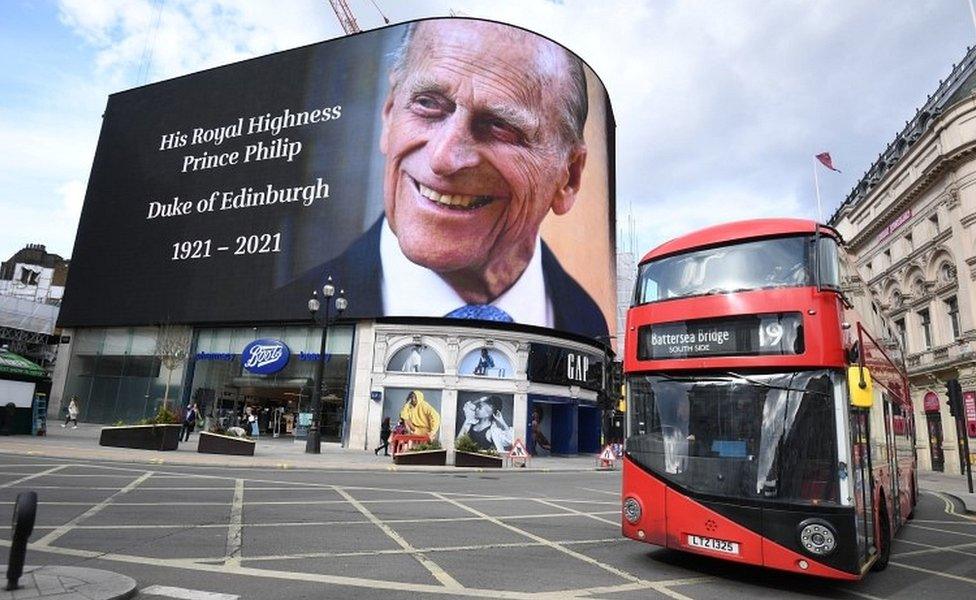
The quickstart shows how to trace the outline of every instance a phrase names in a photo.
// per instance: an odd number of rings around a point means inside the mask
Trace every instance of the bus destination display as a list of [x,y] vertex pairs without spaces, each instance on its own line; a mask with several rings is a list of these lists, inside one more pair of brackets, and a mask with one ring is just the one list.
[[797,312],[791,312],[684,321],[640,327],[638,338],[638,359],[642,360],[718,356],[769,355],[790,355],[801,354],[804,350],[802,315]]

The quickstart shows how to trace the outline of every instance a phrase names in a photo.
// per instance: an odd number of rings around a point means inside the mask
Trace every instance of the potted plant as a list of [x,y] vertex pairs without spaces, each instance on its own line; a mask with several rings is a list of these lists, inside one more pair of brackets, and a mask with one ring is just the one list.
[[215,424],[207,431],[200,432],[198,440],[198,453],[205,453],[248,456],[254,456],[256,441],[225,431],[219,424]]
[[178,415],[165,405],[160,407],[156,414],[151,418],[142,420],[136,425],[119,425],[108,427],[102,427],[100,435],[100,445],[105,446],[140,449],[167,451],[177,449],[182,428]]
[[394,454],[393,459],[395,464],[400,465],[425,465],[442,466],[446,465],[446,452],[438,441],[432,441],[418,444],[402,452]]
[[455,457],[454,466],[461,467],[500,468],[503,466],[503,459],[494,448],[486,449],[481,447],[469,436],[467,434],[459,436],[455,440]]

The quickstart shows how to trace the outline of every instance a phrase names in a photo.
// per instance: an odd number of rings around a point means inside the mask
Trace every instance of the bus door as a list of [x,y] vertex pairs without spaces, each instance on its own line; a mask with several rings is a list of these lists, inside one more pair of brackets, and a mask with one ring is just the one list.
[[860,564],[864,564],[876,553],[875,538],[875,525],[873,503],[873,483],[870,444],[870,430],[869,411],[861,408],[850,407],[851,451],[851,471],[855,506],[858,553]]
[[893,521],[896,524],[901,523],[901,512],[900,489],[901,486],[893,427],[893,420],[892,405],[886,393],[882,395],[881,402],[884,408],[885,442],[887,448],[888,466],[890,470],[890,480],[888,483],[892,507],[891,506]]

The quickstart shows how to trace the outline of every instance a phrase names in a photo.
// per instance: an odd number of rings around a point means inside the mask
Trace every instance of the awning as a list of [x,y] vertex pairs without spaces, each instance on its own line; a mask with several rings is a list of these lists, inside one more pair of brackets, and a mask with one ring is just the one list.
[[14,353],[4,350],[0,350],[0,377],[8,375],[26,376],[40,378],[46,378],[47,374],[42,367]]

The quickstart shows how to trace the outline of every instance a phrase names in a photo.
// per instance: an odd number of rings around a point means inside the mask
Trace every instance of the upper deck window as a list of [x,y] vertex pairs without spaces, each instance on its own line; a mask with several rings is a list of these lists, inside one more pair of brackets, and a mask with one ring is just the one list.
[[635,300],[638,305],[668,299],[761,289],[808,286],[817,284],[813,275],[815,261],[819,264],[821,284],[836,288],[839,282],[837,244],[831,237],[821,237],[820,256],[815,258],[812,250],[814,236],[795,236],[746,242],[689,252],[648,262],[640,267]]

